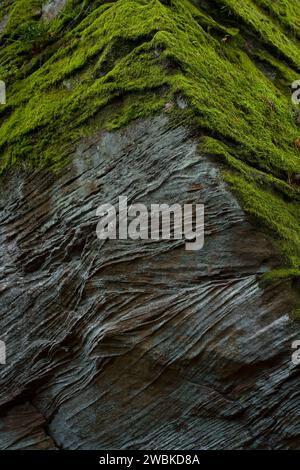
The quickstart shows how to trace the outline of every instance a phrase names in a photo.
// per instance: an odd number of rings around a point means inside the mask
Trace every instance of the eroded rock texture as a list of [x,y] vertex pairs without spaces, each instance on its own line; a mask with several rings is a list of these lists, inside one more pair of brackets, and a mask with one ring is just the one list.
[[[172,127],[165,116],[135,123],[116,133],[104,132],[82,142],[67,168],[58,175],[51,174],[45,169],[29,174],[15,171],[1,180],[0,241],[0,281],[1,297],[0,336],[7,344],[7,366],[1,366],[0,408],[1,418],[0,449],[44,448],[87,449],[149,449],[300,448],[300,405],[299,370],[291,362],[291,342],[300,336],[298,324],[290,319],[298,287],[287,284],[260,285],[259,275],[277,265],[280,261],[268,236],[247,220],[237,201],[223,182],[221,162],[197,153],[197,136],[184,126]],[[117,204],[119,195],[127,195],[130,202],[157,203],[206,203],[206,237],[204,250],[197,252],[186,252],[183,241],[99,241],[96,237],[96,207],[107,202]]]

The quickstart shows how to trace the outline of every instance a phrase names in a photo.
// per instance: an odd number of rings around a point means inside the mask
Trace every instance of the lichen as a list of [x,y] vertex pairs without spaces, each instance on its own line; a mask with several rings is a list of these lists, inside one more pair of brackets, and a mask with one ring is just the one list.
[[300,173],[300,154],[292,144],[300,132],[295,126],[290,93],[291,82],[299,78],[300,66],[299,54],[300,24],[298,20],[299,0],[273,2],[265,0],[217,0],[213,1],[167,0],[69,1],[65,9],[53,22],[45,23],[40,18],[39,9],[42,3],[38,0],[5,2],[10,18],[3,36],[0,57],[0,78],[7,82],[8,104],[0,109],[0,173],[18,165],[46,165],[55,170],[64,165],[80,139],[102,128],[115,129],[137,119],[163,110],[165,103],[172,101],[180,92],[189,103],[189,117],[204,138],[199,140],[199,151],[221,159],[224,163],[224,177],[241,202],[246,212],[269,231],[285,257],[284,265],[273,277],[296,277],[300,271],[299,189],[288,183],[290,174]]

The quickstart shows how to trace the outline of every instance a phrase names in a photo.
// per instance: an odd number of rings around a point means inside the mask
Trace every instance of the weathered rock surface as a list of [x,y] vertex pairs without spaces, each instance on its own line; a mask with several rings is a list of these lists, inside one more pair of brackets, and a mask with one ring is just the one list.
[[52,20],[62,11],[66,4],[66,0],[49,0],[43,5],[42,10],[42,18],[48,20]]
[[[56,175],[50,174],[46,169],[28,173],[14,171],[1,180],[0,203],[0,338],[7,344],[7,364],[0,369],[0,448],[133,449],[300,448],[300,405],[299,370],[291,362],[291,342],[300,338],[299,324],[289,319],[296,297],[296,287],[288,283],[261,285],[258,276],[281,263],[270,238],[249,221],[222,179],[222,167],[219,161],[200,155],[197,150],[197,137],[185,126],[172,127],[165,116],[134,123],[115,133],[103,132],[82,142],[67,169]],[[206,237],[204,249],[198,252],[186,252],[183,241],[99,241],[96,237],[96,208],[103,203],[117,204],[119,195],[128,195],[129,202],[158,203],[206,203]]]

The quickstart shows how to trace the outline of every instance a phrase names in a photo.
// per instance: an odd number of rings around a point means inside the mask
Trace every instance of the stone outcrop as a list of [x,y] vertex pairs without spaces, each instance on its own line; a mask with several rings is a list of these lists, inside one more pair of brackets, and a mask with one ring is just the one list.
[[[259,281],[260,275],[276,266],[280,261],[269,237],[251,224],[223,181],[220,163],[202,156],[197,150],[197,138],[185,126],[171,127],[166,116],[143,120],[115,133],[103,132],[81,142],[66,171],[54,176],[43,170],[28,173],[19,171],[1,181],[1,336],[7,342],[7,364],[1,371],[1,414],[3,422],[0,443],[1,448],[50,448],[54,446],[67,449],[144,448],[184,449],[239,448],[297,448],[300,428],[298,383],[299,371],[291,362],[291,343],[299,334],[299,327],[288,317],[296,300],[296,286],[280,283],[264,286]],[[187,252],[182,241],[99,241],[96,236],[96,208],[107,201],[116,204],[120,194],[127,194],[130,202],[206,203],[206,238],[204,250],[197,252]]]
[[42,7],[42,18],[49,21],[53,20],[58,14],[62,11],[66,4],[66,0],[48,0]]
[[[300,243],[299,185],[300,161],[296,147],[298,110],[292,105],[289,90],[300,69],[299,50],[300,35],[297,0],[286,2],[212,0],[204,2],[186,0],[46,1],[3,0],[0,4],[0,79],[6,82],[7,104],[0,106],[0,341],[7,347],[0,352],[0,386],[0,449],[97,449],[300,449],[300,369],[292,359],[294,341],[300,340],[299,315]],[[122,194],[131,203],[205,204],[205,244],[201,251],[186,251],[185,240],[99,240],[96,235],[97,207],[108,202],[116,207]]]

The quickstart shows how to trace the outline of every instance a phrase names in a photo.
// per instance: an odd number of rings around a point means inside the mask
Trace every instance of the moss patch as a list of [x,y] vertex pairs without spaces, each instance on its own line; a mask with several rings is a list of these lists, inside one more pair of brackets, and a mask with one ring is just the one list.
[[166,102],[173,100],[177,93],[184,94],[190,104],[191,116],[204,137],[200,144],[200,151],[223,159],[227,168],[225,178],[239,197],[245,210],[263,224],[274,237],[286,259],[284,270],[274,276],[296,277],[300,271],[299,189],[288,184],[289,175],[300,172],[300,154],[292,144],[300,132],[295,126],[290,93],[291,82],[300,76],[299,46],[300,30],[295,14],[299,11],[299,1],[235,0],[198,1],[182,0],[167,0],[69,1],[64,11],[52,22],[46,24],[41,20],[39,10],[42,3],[38,0],[6,2],[10,17],[3,37],[0,55],[0,77],[8,83],[8,104],[0,109],[0,173],[16,165],[48,165],[55,169],[64,165],[79,139],[101,128],[116,129],[134,119],[162,111]]

